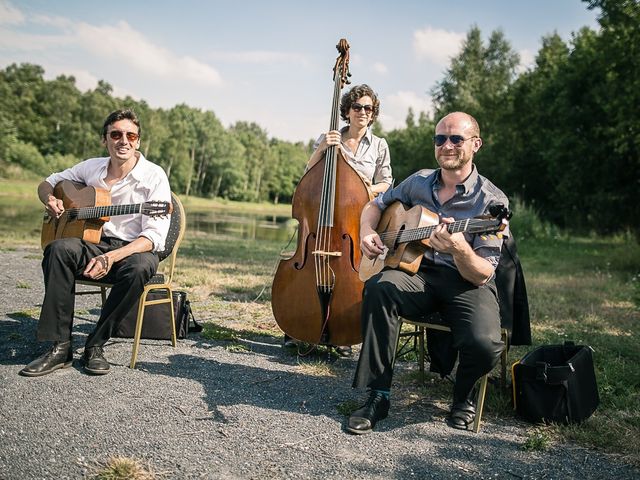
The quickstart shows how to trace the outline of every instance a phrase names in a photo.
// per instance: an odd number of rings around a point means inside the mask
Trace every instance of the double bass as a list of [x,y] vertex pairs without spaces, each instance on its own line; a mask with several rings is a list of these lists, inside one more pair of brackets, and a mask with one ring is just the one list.
[[[361,256],[359,245],[359,228],[360,214],[364,206],[373,196],[362,178],[348,162],[338,146],[330,146],[322,159],[304,174],[295,190],[292,202],[292,216],[298,220],[297,247],[293,257],[280,260],[272,285],[272,310],[279,327],[290,337],[307,343],[340,346],[354,345],[361,342],[360,319],[363,285],[358,273]],[[333,69],[334,86],[329,130],[338,130],[340,93],[349,75],[349,43],[342,38],[336,47],[340,52]]]

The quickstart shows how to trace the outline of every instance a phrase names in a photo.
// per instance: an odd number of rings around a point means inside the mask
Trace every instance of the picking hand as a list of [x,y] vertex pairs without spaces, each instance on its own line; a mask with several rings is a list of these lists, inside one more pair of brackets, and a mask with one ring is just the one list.
[[367,258],[372,259],[384,253],[384,245],[379,236],[377,232],[372,233],[364,236],[361,241],[360,247],[362,252]]
[[47,211],[48,211],[49,215],[55,218],[59,218],[65,210],[62,200],[57,198],[53,195],[49,195],[48,201],[45,205]]

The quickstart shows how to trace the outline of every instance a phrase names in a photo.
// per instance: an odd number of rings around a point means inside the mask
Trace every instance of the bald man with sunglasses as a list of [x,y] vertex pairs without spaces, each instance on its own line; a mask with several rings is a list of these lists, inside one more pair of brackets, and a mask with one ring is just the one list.
[[[54,342],[48,350],[20,371],[22,375],[32,377],[45,375],[72,365],[73,353],[71,341],[74,312],[76,278],[81,277],[114,283],[94,330],[87,337],[82,359],[86,373],[98,375],[108,374],[110,366],[103,353],[103,346],[113,334],[122,318],[134,307],[142,292],[145,284],[155,273],[159,263],[157,252],[163,251],[170,223],[169,218],[133,214],[114,216],[103,225],[101,242],[95,244],[76,238],[63,238],[54,240],[46,246],[42,263],[45,286],[45,293],[37,330],[37,340]],[[38,186],[38,196],[51,216],[59,218],[64,211],[63,201],[54,196],[54,186],[65,179],[109,191],[112,205],[140,204],[149,201],[171,201],[171,192],[168,179],[163,169],[147,160],[139,151],[141,130],[138,118],[132,110],[118,110],[111,113],[104,122],[101,141],[108,151],[109,157],[91,158],[61,172],[50,175]]]
[[437,122],[434,140],[435,157],[440,168],[428,173],[418,172],[366,205],[361,216],[361,250],[369,259],[383,254],[383,243],[375,229],[384,210],[397,200],[409,207],[420,205],[438,215],[442,221],[430,238],[430,247],[426,250],[418,272],[414,276],[400,270],[386,269],[369,279],[365,285],[362,313],[363,343],[353,384],[354,388],[368,388],[368,399],[362,407],[353,412],[348,421],[347,431],[356,434],[369,433],[378,421],[388,416],[394,356],[400,326],[399,317],[417,318],[437,312],[452,329],[453,345],[459,356],[451,410],[447,421],[453,428],[466,429],[476,417],[473,390],[476,381],[495,366],[504,348],[500,333],[500,319],[494,275],[501,254],[502,239],[497,237],[448,232],[446,226],[454,221],[487,214],[491,205],[499,203],[508,206],[507,197],[495,185],[479,174],[473,162],[474,154],[483,146],[478,123],[472,116],[462,112],[453,112]]

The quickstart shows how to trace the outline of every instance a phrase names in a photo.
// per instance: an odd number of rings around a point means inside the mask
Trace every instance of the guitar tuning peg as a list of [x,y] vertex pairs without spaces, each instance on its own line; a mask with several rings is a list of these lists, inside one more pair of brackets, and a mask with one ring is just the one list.
[[485,241],[488,239],[487,235],[481,235],[480,239],[481,238],[484,242]]
[[500,232],[496,234],[496,236],[498,239],[502,239],[504,235],[502,235],[504,234]]

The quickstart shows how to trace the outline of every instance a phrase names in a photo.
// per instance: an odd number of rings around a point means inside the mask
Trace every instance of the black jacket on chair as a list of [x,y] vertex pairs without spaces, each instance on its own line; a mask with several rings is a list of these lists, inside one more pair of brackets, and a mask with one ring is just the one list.
[[[531,337],[529,309],[524,275],[518,254],[514,237],[511,235],[504,240],[498,267],[496,269],[496,285],[498,292],[501,321],[501,327],[507,329],[509,337],[509,345],[531,345]],[[427,349],[431,360],[430,365],[430,371],[438,373],[443,376],[448,375],[452,371],[458,354],[452,346],[452,338],[450,333],[436,330],[430,330],[427,335]],[[436,324],[438,319],[433,319]]]

